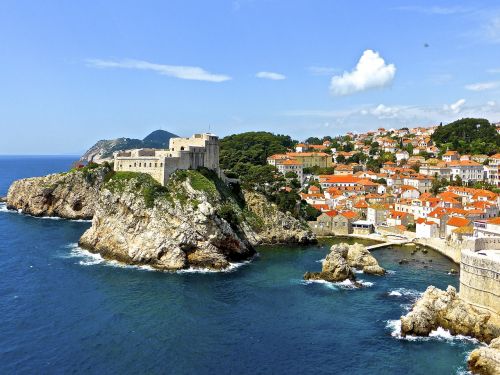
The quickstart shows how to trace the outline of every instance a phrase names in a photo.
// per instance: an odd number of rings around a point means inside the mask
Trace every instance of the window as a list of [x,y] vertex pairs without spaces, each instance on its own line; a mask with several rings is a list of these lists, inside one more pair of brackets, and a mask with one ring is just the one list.
[[149,167],[152,167],[152,163],[149,163]]
[[155,163],[155,169],[157,167],[157,163]]
[[136,167],[136,163],[134,163],[134,167]]

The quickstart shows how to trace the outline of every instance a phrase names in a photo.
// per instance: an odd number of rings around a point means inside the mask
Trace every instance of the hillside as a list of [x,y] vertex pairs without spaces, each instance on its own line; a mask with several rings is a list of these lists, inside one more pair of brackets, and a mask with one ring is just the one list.
[[443,152],[448,149],[457,151],[461,154],[494,154],[500,152],[500,136],[497,132],[495,126],[485,119],[469,118],[464,118],[443,126],[439,126],[432,135],[432,139]]
[[124,137],[110,140],[100,140],[84,153],[80,159],[83,162],[91,162],[89,161],[99,162],[108,159],[110,159],[115,151],[137,148],[167,148],[169,143],[170,138],[177,137],[175,134],[162,130],[155,130],[143,139],[125,138]]
[[274,154],[286,152],[288,148],[293,147],[296,142],[290,136],[282,135],[278,135],[268,132],[260,131],[262,132],[249,132],[231,135],[224,137],[221,141],[220,164],[223,169],[238,169],[237,164],[265,165],[267,157]]

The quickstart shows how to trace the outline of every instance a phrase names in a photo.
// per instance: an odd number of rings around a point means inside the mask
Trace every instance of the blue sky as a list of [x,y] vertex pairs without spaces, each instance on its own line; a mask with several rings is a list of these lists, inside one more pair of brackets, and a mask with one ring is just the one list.
[[114,1],[40,1],[2,0],[0,6],[0,154],[79,154],[99,139],[124,136],[141,138],[159,127],[183,136],[210,129],[221,136],[251,130],[267,130],[303,139],[309,136],[334,135],[375,128],[429,125],[468,116],[479,116],[500,122],[500,3],[493,1],[318,1],[314,0]]

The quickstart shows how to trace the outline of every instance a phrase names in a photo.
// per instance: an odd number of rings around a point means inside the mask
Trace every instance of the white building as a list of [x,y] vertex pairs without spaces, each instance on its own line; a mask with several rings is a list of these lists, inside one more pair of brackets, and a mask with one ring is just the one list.
[[423,218],[420,218],[416,220],[416,238],[438,238],[439,236],[439,230],[438,225],[437,223],[433,221],[429,221]]
[[300,162],[294,159],[278,159],[280,160],[276,160],[276,164],[275,165],[279,172],[283,174],[285,177],[288,172],[292,172],[296,174],[299,182],[302,183],[304,178],[303,177],[303,164]]
[[146,173],[150,175],[162,185],[166,184],[170,175],[177,170],[182,169],[196,169],[200,167],[205,167],[214,171],[220,176],[221,172],[219,168],[219,141],[218,137],[212,134],[204,133],[206,134],[195,134],[189,138],[171,138],[169,144],[169,149],[165,150],[147,149],[136,149],[117,152],[114,157],[114,169],[117,171],[126,171]]
[[450,171],[450,178],[455,179],[459,176],[464,183],[471,183],[481,181],[484,179],[483,165],[479,163],[472,161],[453,161],[448,164]]

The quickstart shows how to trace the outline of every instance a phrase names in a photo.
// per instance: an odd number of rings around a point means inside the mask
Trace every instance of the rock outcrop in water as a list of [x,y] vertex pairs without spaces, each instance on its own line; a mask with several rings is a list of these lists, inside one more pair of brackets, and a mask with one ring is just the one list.
[[100,189],[106,177],[112,171],[111,166],[106,164],[99,166],[94,165],[65,173],[53,174],[42,177],[27,178],[15,181],[9,188],[7,198],[7,208],[11,209],[20,210],[24,213],[35,216],[56,216],[71,219],[89,219],[93,217]]
[[149,176],[144,174],[119,172],[101,189],[91,228],[84,233],[80,240],[81,246],[106,257],[133,264],[147,264],[159,269],[174,270],[190,267],[208,268],[218,270],[226,268],[233,262],[247,259],[254,254],[254,245],[265,243],[307,243],[315,240],[307,226],[289,215],[281,212],[263,196],[256,193],[247,193],[244,200],[206,170],[204,174],[198,171],[177,171],[170,179],[167,187],[162,187]]
[[348,247],[347,262],[350,266],[363,271],[365,274],[384,275],[386,270],[379,266],[377,261],[366,248],[364,245],[356,243]]
[[481,341],[489,342],[500,334],[499,326],[494,323],[491,318],[491,313],[485,310],[480,310],[472,305],[460,299],[455,288],[449,285],[445,292],[433,286],[429,286],[423,295],[414,305],[411,311],[405,316],[401,317],[401,332],[402,336],[410,335],[423,336],[427,336],[432,331],[440,327],[450,331],[454,335],[458,334],[475,337]]
[[471,352],[468,359],[468,366],[470,370],[473,374],[486,375],[496,375],[500,374],[500,338],[495,338],[497,339],[493,339],[488,347],[482,347],[478,348]]
[[341,243],[332,246],[329,253],[323,262],[321,272],[307,272],[304,276],[304,280],[323,280],[331,282],[339,282],[347,280],[355,281],[354,269],[359,269],[367,273],[379,275],[383,275],[386,271],[379,266],[377,261],[363,245],[359,244],[349,245],[345,243]]

